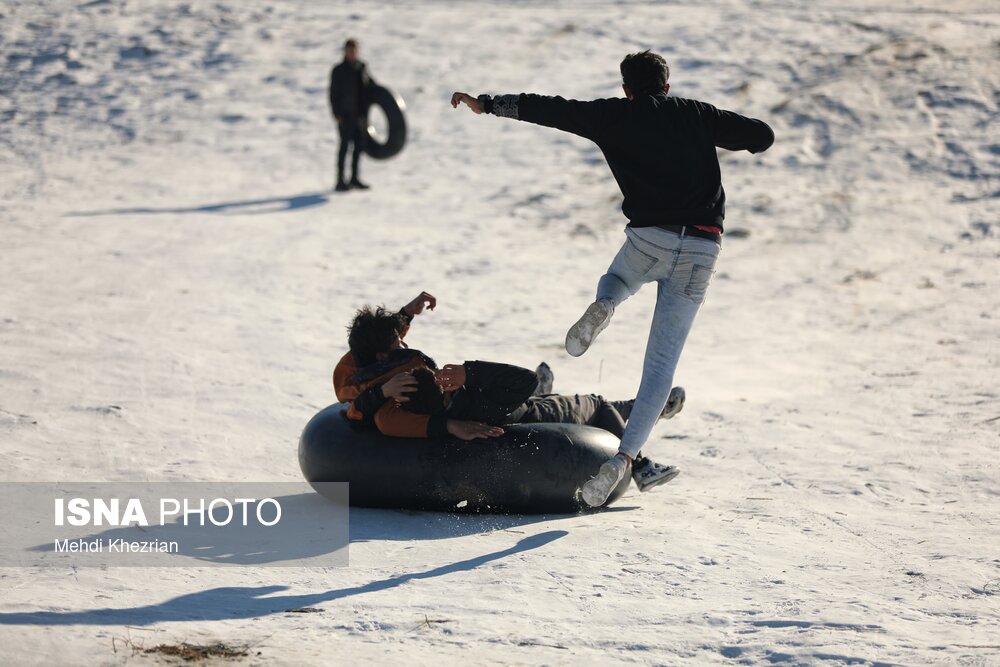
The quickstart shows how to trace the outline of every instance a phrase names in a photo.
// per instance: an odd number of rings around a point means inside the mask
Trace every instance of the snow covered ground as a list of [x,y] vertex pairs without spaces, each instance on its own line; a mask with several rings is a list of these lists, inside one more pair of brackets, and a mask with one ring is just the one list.
[[[8,664],[137,664],[158,660],[123,646],[188,642],[251,645],[246,664],[1000,664],[1000,8],[985,0],[625,2],[383,3],[4,0],[0,8],[0,478],[6,481],[199,480],[298,481],[297,436],[310,415],[333,400],[329,373],[346,346],[344,325],[362,302],[401,305],[426,288],[441,304],[416,322],[409,340],[442,363],[478,358],[553,366],[557,390],[629,398],[636,389],[654,291],[649,287],[621,308],[593,351],[571,360],[560,344],[622,240],[618,191],[596,147],[568,134],[449,108],[450,92],[535,92],[587,98],[619,94],[618,62],[625,53],[651,47],[669,59],[673,92],[765,119],[778,139],[764,155],[721,155],[730,209],[719,270],[677,373],[689,401],[677,420],[658,426],[645,452],[684,470],[677,480],[648,494],[630,493],[610,511],[578,516],[510,517],[353,510],[348,569],[0,569],[0,648]],[[375,78],[404,96],[412,134],[403,154],[386,163],[362,162],[369,193],[332,194],[336,139],[325,99],[328,72],[348,36],[357,36]]]

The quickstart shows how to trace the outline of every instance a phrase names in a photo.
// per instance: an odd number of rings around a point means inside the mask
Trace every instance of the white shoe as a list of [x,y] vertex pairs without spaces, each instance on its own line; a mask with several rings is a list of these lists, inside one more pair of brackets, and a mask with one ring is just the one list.
[[610,299],[602,299],[592,303],[587,309],[583,315],[569,330],[566,337],[565,346],[568,353],[574,357],[579,357],[590,347],[597,335],[607,327],[614,312],[614,307]]
[[644,457],[640,457],[634,462],[632,472],[632,479],[642,493],[655,487],[668,482],[675,478],[680,472],[676,466],[659,464]]
[[683,409],[686,398],[686,393],[683,387],[677,386],[671,389],[666,403],[660,415],[659,419],[669,419],[677,415]]
[[628,464],[623,454],[617,454],[603,463],[596,476],[585,483],[582,488],[582,498],[591,507],[597,507],[602,505],[606,502],[612,491],[624,477]]

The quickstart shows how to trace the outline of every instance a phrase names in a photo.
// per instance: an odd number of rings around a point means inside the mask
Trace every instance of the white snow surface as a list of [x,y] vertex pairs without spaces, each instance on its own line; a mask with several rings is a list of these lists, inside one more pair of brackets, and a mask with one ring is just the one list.
[[[649,47],[671,65],[672,92],[766,120],[778,139],[763,155],[720,153],[728,196],[727,234],[716,276],[674,379],[688,390],[685,411],[655,429],[644,453],[684,471],[674,482],[643,495],[633,488],[611,511],[573,516],[474,516],[352,509],[348,568],[6,569],[0,571],[0,646],[6,664],[143,664],[163,661],[124,646],[186,642],[250,645],[244,664],[568,664],[998,665],[1000,656],[1000,6],[983,0],[620,2],[216,2],[4,0],[0,7],[0,475],[4,481],[299,480],[296,439],[308,418],[333,400],[330,372],[346,345],[345,325],[361,303],[403,304],[424,289],[440,298],[437,310],[417,318],[408,341],[443,363],[482,359],[553,366],[556,390],[629,398],[636,391],[655,288],[647,287],[623,306],[587,356],[573,360],[561,349],[565,330],[590,302],[598,279],[623,240],[619,192],[596,146],[553,130],[450,108],[450,92],[534,92],[586,99],[619,95],[622,55]],[[410,142],[395,160],[361,163],[371,191],[332,194],[337,141],[325,98],[329,70],[349,36],[357,36],[372,73],[406,100]]]

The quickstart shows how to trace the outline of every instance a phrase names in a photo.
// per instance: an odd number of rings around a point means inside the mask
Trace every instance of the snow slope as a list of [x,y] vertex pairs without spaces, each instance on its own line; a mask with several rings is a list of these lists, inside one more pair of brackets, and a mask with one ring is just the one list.
[[[630,397],[637,385],[654,291],[649,287],[623,306],[593,351],[571,360],[560,345],[622,240],[619,193],[597,148],[573,136],[448,107],[450,92],[532,92],[585,98],[617,95],[621,56],[648,47],[671,64],[672,91],[767,120],[779,139],[766,154],[722,154],[730,210],[719,270],[675,379],[689,391],[685,412],[657,429],[644,452],[684,470],[676,481],[647,495],[632,491],[611,512],[569,517],[474,517],[368,510],[352,511],[351,567],[339,569],[0,570],[0,645],[11,664],[120,664],[152,660],[122,647],[122,637],[146,644],[219,641],[253,646],[248,664],[412,663],[533,664],[1000,664],[1000,350],[996,320],[1000,300],[1000,12],[992,2],[722,1],[707,3],[374,3],[7,0],[0,5],[0,463],[3,480],[297,480],[296,440],[308,417],[333,400],[329,377],[353,310],[366,301],[402,305],[424,288],[439,297],[440,308],[417,319],[409,341],[443,363],[479,358],[553,366],[557,390]],[[332,194],[336,140],[325,99],[328,72],[348,36],[357,36],[374,75],[406,99],[411,143],[394,161],[362,163],[369,193]]]

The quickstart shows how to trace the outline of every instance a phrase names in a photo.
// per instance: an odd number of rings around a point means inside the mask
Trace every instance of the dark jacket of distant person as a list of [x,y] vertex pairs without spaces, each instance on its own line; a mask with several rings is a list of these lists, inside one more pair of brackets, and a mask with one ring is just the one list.
[[330,78],[329,99],[333,115],[346,121],[366,117],[370,104],[370,89],[376,84],[368,71],[367,64],[359,60],[350,61],[345,60],[333,67]]

